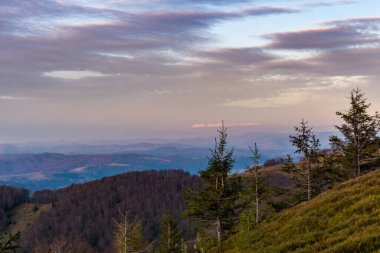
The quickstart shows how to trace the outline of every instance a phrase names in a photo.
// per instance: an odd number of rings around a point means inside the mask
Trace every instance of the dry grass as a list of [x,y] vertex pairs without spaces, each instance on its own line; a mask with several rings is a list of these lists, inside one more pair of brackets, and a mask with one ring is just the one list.
[[251,245],[240,245],[235,238],[231,238],[226,242],[224,252],[257,252],[262,253],[271,252],[275,253],[288,252],[326,252],[333,253],[379,252],[380,248],[380,171],[376,171],[342,184],[322,194],[308,202],[305,202],[293,208],[283,211],[271,220],[264,223],[257,227],[251,234]]

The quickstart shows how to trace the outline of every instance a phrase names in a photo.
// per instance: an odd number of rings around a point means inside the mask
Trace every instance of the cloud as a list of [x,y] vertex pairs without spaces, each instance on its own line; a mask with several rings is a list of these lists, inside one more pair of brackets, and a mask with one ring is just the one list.
[[380,18],[373,18],[369,19],[356,19],[325,22],[323,25],[328,27],[296,31],[275,33],[263,36],[270,41],[266,48],[275,49],[306,50],[318,50],[341,49],[366,45],[371,45],[380,43],[380,38],[379,34],[374,32],[380,30]]
[[44,72],[42,75],[46,77],[58,78],[74,80],[78,80],[80,79],[87,78],[102,77],[111,76],[108,74],[104,74],[99,72],[87,70],[83,70],[85,71],[58,71]]
[[173,7],[184,6],[188,7],[197,6],[225,6],[238,5],[251,2],[251,0],[141,0],[137,1],[119,0],[111,0],[107,1],[93,0],[89,1],[85,0],[66,0],[60,2],[68,2],[72,4],[76,4],[84,6],[90,6],[96,8],[106,8],[119,9],[123,7],[136,8],[163,7],[161,6],[169,7]]
[[318,1],[314,2],[310,1],[312,3],[303,4],[304,7],[327,7],[341,5],[346,5],[353,4],[359,2],[356,0],[336,0],[334,1]]
[[[293,106],[297,106],[304,102],[315,100],[321,98],[320,92],[329,92],[336,89],[346,89],[349,87],[357,87],[366,82],[365,81],[366,77],[362,76],[335,76],[319,79],[321,78],[310,78],[289,76],[288,80],[302,79],[305,85],[306,86],[295,88],[291,88],[281,92],[274,96],[254,98],[250,99],[231,101],[224,103],[225,106],[249,108],[261,109],[268,108],[277,108]],[[287,80],[286,76],[281,76],[281,80]],[[278,80],[278,75],[273,77]]]
[[359,27],[357,28],[368,26],[373,26],[373,28],[377,30],[379,29],[380,21],[380,17],[367,17],[363,18],[356,18],[340,20],[336,20],[328,21],[321,24],[333,26],[355,26],[359,25]]
[[238,4],[247,3],[251,1],[249,0],[162,0],[159,2],[174,3],[176,4],[181,3],[185,3],[193,5],[234,5]]
[[366,48],[360,48],[352,50],[345,50],[337,52],[328,52],[320,55],[312,59],[319,66],[315,71],[322,74],[326,74],[331,75],[332,73],[336,73],[340,75],[355,75],[374,76],[378,76],[379,72],[378,67],[380,63],[380,47],[370,47]]
[[[194,124],[190,127],[193,129],[211,128],[220,128],[222,127],[222,123],[196,123],[198,124]],[[224,124],[225,127],[248,127],[257,126],[260,124],[256,123],[249,122],[245,123],[234,123]]]
[[260,48],[251,48],[245,47],[247,48],[236,48],[222,49],[210,51],[206,51],[198,53],[199,56],[205,58],[210,59],[217,62],[229,62],[231,66],[252,65],[261,63],[269,61],[275,59],[275,57],[266,53]]
[[233,101],[225,103],[226,106],[240,107],[249,108],[254,108],[258,109],[263,108],[272,108],[285,107],[294,105],[298,105],[300,103],[309,99],[309,93],[301,91],[293,90],[291,91],[283,92],[278,95],[273,97],[261,98],[257,98],[242,100]]
[[377,46],[362,47],[336,50],[329,50],[306,58],[293,60],[283,59],[278,59],[274,61],[264,63],[258,66],[258,71],[262,71],[264,73],[291,75],[316,75],[321,76],[321,78],[328,76],[378,76],[379,72],[378,67],[380,63],[380,47]]
[[30,99],[27,97],[11,96],[0,96],[0,100],[12,100],[10,101],[15,100],[21,100]]
[[[225,73],[225,78],[236,78],[247,81],[265,81],[263,77],[270,77],[273,82],[291,82],[290,77],[296,77],[300,75],[309,75],[316,79],[322,80],[327,77],[342,76],[373,76],[378,75],[378,71],[380,47],[380,18],[366,18],[326,21],[321,23],[322,27],[295,31],[268,34],[264,37],[269,40],[267,44],[259,47],[227,48],[197,52],[195,55],[203,59],[203,63],[198,63],[203,76],[214,76],[218,73]],[[287,100],[285,95],[282,101]],[[275,76],[280,77],[275,80]],[[286,77],[286,80],[281,77]]]
[[[269,1],[272,5],[263,6],[267,1],[157,0],[128,1],[114,0],[105,2],[83,0],[53,1],[0,0],[0,70],[3,107],[0,116],[27,126],[31,121],[38,125],[56,122],[89,126],[111,124],[123,127],[139,124],[173,129],[177,127],[188,127],[188,122],[202,122],[192,127],[221,127],[212,123],[223,117],[231,122],[239,122],[244,119],[267,123],[269,118],[281,124],[302,110],[307,110],[310,102],[322,101],[322,109],[334,107],[323,102],[329,98],[333,104],[341,93],[354,86],[368,87],[368,94],[379,94],[375,81],[379,79],[380,51],[378,39],[379,17],[325,21],[337,17],[331,11],[321,14],[324,9],[314,6],[316,12],[298,13],[309,9],[301,4],[311,1]],[[307,26],[308,22],[296,24],[303,30],[292,30],[292,22],[299,22],[309,13],[318,24]],[[238,24],[250,24],[243,35],[240,31],[228,30]],[[22,96],[42,98],[31,101],[15,99]],[[292,115],[276,113],[287,107],[291,109]],[[224,42],[241,46],[223,48]],[[256,37],[267,39],[257,43]],[[242,42],[239,35],[245,36],[247,40]],[[334,11],[340,8],[332,4]],[[32,113],[25,112],[25,108],[29,108]],[[365,17],[366,13],[354,14]],[[17,103],[3,102],[13,100]],[[245,108],[261,108],[252,110]]]
[[[17,69],[26,75],[51,75],[65,78],[70,73],[58,73],[53,71],[71,71],[75,69],[83,70],[90,69],[95,72],[106,74],[128,73],[137,75],[141,73],[153,74],[175,68],[165,64],[173,62],[164,55],[164,51],[174,51],[180,54],[198,47],[206,42],[214,40],[208,32],[212,26],[224,21],[248,17],[287,13],[291,13],[296,10],[287,8],[268,6],[262,6],[236,10],[230,9],[222,11],[205,8],[200,10],[190,9],[186,10],[162,9],[151,11],[97,9],[93,7],[89,7],[52,1],[43,1],[36,4],[19,0],[18,4],[6,0],[0,10],[7,15],[1,16],[0,31],[0,63],[8,67],[2,70]],[[93,17],[105,19],[105,22],[96,22],[89,19]],[[70,22],[63,22],[60,18],[67,18]]]

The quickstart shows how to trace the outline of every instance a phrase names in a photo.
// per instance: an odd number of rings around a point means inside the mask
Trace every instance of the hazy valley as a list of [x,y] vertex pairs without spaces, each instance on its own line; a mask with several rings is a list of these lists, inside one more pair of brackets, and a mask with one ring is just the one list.
[[[55,189],[67,186],[73,183],[81,183],[125,172],[150,170],[179,169],[195,174],[207,166],[209,151],[213,144],[212,137],[204,138],[176,140],[178,142],[168,142],[121,144],[103,144],[95,143],[87,144],[69,143],[36,143],[14,144],[4,144],[0,146],[0,183],[13,186],[26,188],[30,190]],[[236,171],[244,171],[250,163],[250,152],[248,148],[254,140],[259,140],[263,147],[261,161],[264,162],[269,159],[280,157],[284,158],[288,154],[292,153],[291,147],[288,142],[288,136],[284,133],[253,133],[230,137],[235,146],[236,162],[234,166]],[[328,137],[332,132],[323,132],[318,135],[321,139],[323,146],[328,147]]]

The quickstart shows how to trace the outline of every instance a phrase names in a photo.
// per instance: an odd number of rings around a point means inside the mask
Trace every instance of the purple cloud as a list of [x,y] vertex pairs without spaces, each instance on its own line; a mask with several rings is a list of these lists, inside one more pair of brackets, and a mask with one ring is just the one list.
[[[27,12],[22,8],[29,8],[30,12],[26,15],[45,16],[43,15],[63,15],[67,13],[81,13],[82,7],[70,5],[66,6],[52,1],[47,1],[46,5],[40,3],[35,5],[27,1],[18,1],[19,5],[5,4],[2,10],[10,14],[12,9],[19,14],[14,17],[2,17],[9,21],[1,24],[6,27],[0,35],[0,63],[9,66],[2,71],[9,69],[22,69],[26,72],[42,73],[57,70],[91,70],[103,73],[118,73],[125,72],[126,65],[131,73],[133,69],[136,74],[148,70],[150,65],[154,64],[155,60],[161,64],[169,61],[161,54],[161,50],[169,50],[184,51],[211,40],[207,32],[212,25],[227,19],[235,19],[244,17],[286,13],[290,13],[294,11],[288,8],[266,7],[251,8],[238,11],[218,11],[202,10],[176,11],[164,10],[138,13],[128,12],[119,12],[113,13],[113,18],[107,22],[98,24],[70,25],[53,25],[54,32],[35,36],[13,34],[13,32],[20,32],[9,23],[18,25],[23,22],[21,17]],[[106,57],[105,54],[132,54],[136,56],[132,59],[111,57]],[[94,14],[94,9],[83,9],[85,14]],[[144,64],[145,68],[137,71],[137,64]],[[33,27],[27,27],[23,30],[33,31]],[[144,56],[150,51],[150,60]]]
[[199,57],[205,57],[212,60],[218,62],[215,64],[228,62],[230,68],[245,66],[250,65],[255,65],[270,61],[276,59],[276,57],[266,53],[260,48],[237,48],[233,49],[223,49],[199,53]]
[[374,44],[380,42],[380,36],[372,31],[380,29],[380,18],[373,18],[371,19],[358,19],[335,21],[323,23],[328,27],[290,32],[285,32],[270,34],[263,37],[270,41],[267,47],[273,49],[309,50],[320,50],[339,49],[356,46]]

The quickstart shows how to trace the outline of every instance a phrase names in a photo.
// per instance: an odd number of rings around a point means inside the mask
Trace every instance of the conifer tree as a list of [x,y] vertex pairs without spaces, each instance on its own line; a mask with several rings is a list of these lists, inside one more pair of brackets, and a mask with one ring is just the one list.
[[292,157],[290,156],[292,155],[287,154],[283,168],[283,171],[287,173],[291,173],[295,168],[295,165]]
[[305,195],[304,191],[305,183],[305,177],[303,171],[299,170],[299,164],[297,168],[296,164],[295,164],[291,155],[287,154],[287,157],[285,158],[285,162],[282,168],[282,171],[291,175],[291,179],[295,185],[296,187],[300,187],[301,189],[301,194],[297,189],[293,194],[292,192],[292,197],[289,201],[289,206],[294,206],[305,200]]
[[254,148],[249,147],[252,153],[252,157],[251,157],[253,164],[246,169],[246,174],[252,174],[247,177],[247,186],[241,198],[244,202],[245,210],[241,213],[237,237],[238,241],[247,246],[251,245],[252,240],[252,236],[251,232],[254,228],[261,220],[264,216],[268,215],[273,211],[270,203],[270,198],[272,194],[273,189],[269,187],[266,179],[261,176],[262,168],[264,167],[260,166],[260,161],[261,155],[259,149],[255,142]]
[[128,220],[127,213],[121,214],[121,218],[119,221],[115,220],[115,232],[114,230],[115,246],[118,253],[129,253],[141,251],[145,245],[142,234],[142,225],[138,222],[130,223]]
[[319,140],[312,131],[312,128],[308,126],[308,122],[302,119],[299,126],[294,127],[296,134],[289,137],[292,145],[296,148],[295,153],[302,155],[301,159],[300,166],[293,166],[291,173],[298,179],[300,183],[306,186],[307,200],[310,200],[312,196],[312,184],[313,186],[312,177],[313,171],[315,168],[315,166],[318,162],[318,155],[320,144]]
[[364,96],[365,95],[359,88],[351,90],[350,103],[350,108],[345,112],[335,112],[345,122],[340,126],[335,126],[343,136],[343,139],[336,136],[330,137],[330,141],[335,149],[342,152],[346,163],[351,169],[355,176],[359,176],[361,173],[361,167],[364,162],[371,157],[377,150],[376,140],[380,127],[380,116],[378,112],[371,116],[368,111],[371,105]]
[[172,216],[168,214],[166,214],[163,218],[163,220],[161,224],[161,230],[160,239],[158,245],[158,253],[181,253],[182,251],[183,246],[181,232],[178,230],[177,225]]
[[255,222],[256,224],[259,223],[260,216],[259,211],[260,213],[259,202],[260,198],[259,193],[259,170],[260,166],[259,165],[261,156],[259,152],[259,150],[256,143],[254,144],[254,148],[253,150],[250,146],[250,149],[252,153],[252,157],[253,165],[252,170],[254,177],[254,189],[255,207],[255,211],[256,209],[255,216]]
[[227,130],[222,123],[222,129],[218,131],[219,135],[219,139],[215,141],[215,148],[211,152],[211,158],[209,156],[208,167],[199,173],[203,181],[203,187],[198,191],[188,191],[185,196],[185,200],[187,205],[187,209],[184,214],[193,218],[200,223],[201,228],[205,231],[211,232],[212,236],[216,241],[220,252],[220,245],[223,239],[227,237],[229,233],[233,230],[238,220],[239,214],[241,210],[238,200],[242,186],[240,177],[234,176],[230,176],[235,158],[233,149],[227,151]]

